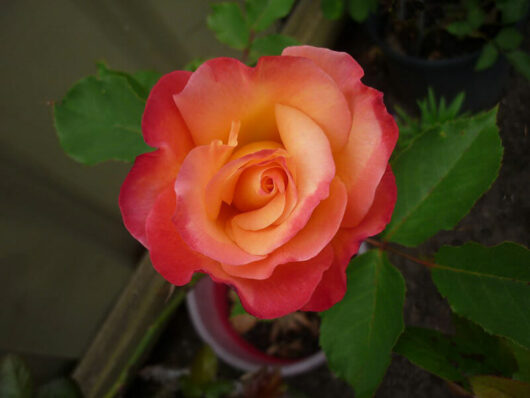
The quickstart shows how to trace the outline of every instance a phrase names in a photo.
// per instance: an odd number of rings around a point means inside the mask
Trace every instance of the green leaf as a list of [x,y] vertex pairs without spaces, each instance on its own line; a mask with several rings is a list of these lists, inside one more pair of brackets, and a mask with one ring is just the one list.
[[52,381],[39,388],[36,398],[81,398],[82,394],[77,384],[71,379],[62,378],[60,379],[52,380]]
[[502,20],[503,24],[511,24],[517,22],[525,17],[526,15],[529,3],[528,0],[495,0],[495,6],[501,11],[502,15]]
[[218,380],[207,383],[203,387],[203,394],[204,398],[214,398],[225,397],[234,390],[234,385],[232,381],[228,380]]
[[526,79],[530,81],[530,55],[522,51],[517,50],[513,51],[507,53],[506,55],[508,59],[517,71],[523,75]]
[[189,71],[193,72],[197,70],[207,59],[202,57],[198,57],[193,59],[185,65],[183,66],[183,70]]
[[235,316],[248,314],[244,308],[239,298],[239,296],[235,295],[235,300],[233,303],[232,308],[230,314],[230,318],[237,317]]
[[473,26],[467,21],[456,21],[449,24],[446,28],[446,30],[450,33],[458,37],[462,37],[466,36],[470,34],[475,30]]
[[455,119],[460,112],[465,98],[465,91],[461,91],[458,95],[457,94],[451,103],[448,107],[447,112],[447,120]]
[[142,70],[134,73],[133,78],[143,86],[147,92],[149,94],[155,84],[159,81],[162,76],[162,74],[158,72],[150,70]]
[[526,398],[530,397],[530,384],[514,380],[492,376],[475,376],[469,379],[476,398]]
[[330,309],[322,313],[320,343],[328,359],[331,369],[340,377],[351,383],[358,398],[371,396],[378,387],[391,360],[391,350],[403,329],[403,307],[405,292],[405,284],[402,276],[389,262],[385,254],[379,251],[372,250],[354,259],[348,267],[348,287],[345,298]]
[[404,356],[410,361],[420,367],[446,380],[464,382],[468,376],[479,374],[498,374],[509,376],[513,373],[515,366],[514,360],[510,353],[506,351],[499,338],[486,334],[479,326],[472,328],[467,327],[462,331],[457,329],[456,335],[452,336],[441,333],[435,330],[413,327],[408,327],[394,348],[394,352]]
[[6,355],[0,363],[0,397],[5,398],[31,398],[33,395],[33,381],[29,369],[20,357],[13,355]]
[[521,381],[530,382],[530,351],[516,344],[509,341],[506,341],[509,348],[513,354],[517,363],[517,371],[513,375],[513,379],[519,380]]
[[475,243],[471,243],[458,247],[443,246],[436,255],[436,266],[432,271],[432,277],[441,294],[446,297],[455,312],[481,325],[487,332],[505,337],[527,348],[530,347],[530,273],[530,250],[509,241],[494,247],[485,247]]
[[478,3],[473,2],[469,2],[468,4],[468,8],[467,21],[473,29],[473,30],[477,30],[483,23],[485,18],[485,14]]
[[233,2],[211,3],[212,13],[207,18],[207,25],[215,33],[216,37],[220,42],[238,50],[242,50],[246,48],[248,44],[250,35],[250,31],[241,9],[237,3]]
[[468,117],[446,122],[431,130],[426,131],[415,140],[392,161],[392,165],[398,190],[398,197],[392,219],[384,233],[385,239],[408,246],[416,246],[441,229],[451,229],[471,208],[475,202],[490,186],[497,176],[502,156],[502,147],[495,122],[497,109],[472,117]]
[[351,18],[355,21],[359,23],[363,22],[367,19],[371,12],[374,12],[377,6],[377,0],[348,0],[348,8]]
[[451,340],[446,336],[434,330],[412,327],[407,327],[394,348],[394,352],[405,357],[411,362],[420,367],[446,380],[453,381],[461,381],[466,378],[459,369],[455,366],[454,359],[459,357],[459,354],[455,347],[451,347]]
[[288,15],[294,3],[294,0],[246,0],[245,5],[248,22],[250,29],[256,32],[259,32],[264,30],[271,26],[275,21]]
[[487,43],[483,47],[479,57],[475,66],[475,70],[479,71],[486,69],[490,67],[494,64],[497,59],[499,54],[497,48],[491,43]]
[[279,34],[272,34],[270,35],[264,36],[257,39],[253,42],[250,51],[250,58],[251,62],[255,62],[259,57],[269,55],[280,55],[284,48],[289,46],[300,45],[299,41],[291,37]]
[[90,76],[79,81],[71,88],[61,102],[55,104],[54,111],[55,125],[62,148],[74,159],[85,164],[93,164],[112,159],[116,160],[131,161],[137,156],[152,149],[144,143],[141,128],[141,120],[145,104],[145,100],[139,94],[130,84],[130,79],[115,71],[104,71],[100,68],[99,77]]
[[497,44],[501,48],[505,50],[514,50],[518,48],[521,43],[523,38],[520,32],[516,29],[512,27],[505,27],[497,34],[494,40]]
[[343,15],[344,11],[344,0],[321,0],[321,7],[323,15],[327,18],[333,20],[339,19]]
[[111,77],[121,77],[125,78],[130,86],[136,94],[137,96],[141,98],[145,101],[147,98],[150,90],[140,83],[136,78],[129,74],[125,72],[109,69],[103,61],[96,63],[98,73],[98,77],[102,78]]

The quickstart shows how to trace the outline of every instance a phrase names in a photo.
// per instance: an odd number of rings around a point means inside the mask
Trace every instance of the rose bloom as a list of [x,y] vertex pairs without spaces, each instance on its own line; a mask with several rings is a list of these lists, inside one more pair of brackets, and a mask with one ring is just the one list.
[[227,284],[235,288],[247,312],[262,318],[280,317],[296,310],[323,311],[342,299],[346,289],[346,267],[363,240],[382,231],[390,219],[396,198],[396,185],[388,161],[398,136],[396,123],[386,110],[381,93],[361,83],[362,69],[348,54],[307,46],[285,48],[281,56],[262,57],[253,69],[230,57],[208,60],[194,72],[176,71],[163,76],[149,94],[142,122],[145,142],[158,150],[138,156],[121,189],[120,206],[126,227],[149,251],[154,268],[173,285],[185,285],[195,272],[207,273],[215,281]]

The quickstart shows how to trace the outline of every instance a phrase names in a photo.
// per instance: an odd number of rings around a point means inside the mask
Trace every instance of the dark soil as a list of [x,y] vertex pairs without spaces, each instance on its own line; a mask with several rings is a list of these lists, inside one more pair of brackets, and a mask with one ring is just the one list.
[[[429,1],[407,0],[402,2],[390,1],[383,1],[380,8],[381,14],[370,22],[375,24],[379,36],[391,47],[398,52],[427,59],[440,59],[456,57],[479,50],[484,44],[484,38],[467,36],[463,37],[457,37],[449,33],[445,27],[453,22],[464,20],[467,16],[467,12],[463,2],[458,0],[433,0]],[[479,28],[481,36],[492,38],[499,31],[500,13],[494,8],[494,2],[482,1],[486,16],[484,25]]]
[[[471,240],[487,245],[494,245],[507,240],[519,242],[528,246],[530,242],[529,168],[530,84],[520,75],[512,72],[510,82],[499,105],[498,123],[504,148],[503,163],[497,181],[453,231],[441,232],[420,247],[421,253],[430,254],[443,244],[458,245]],[[443,331],[451,331],[452,327],[448,303],[438,294],[427,269],[391,254],[391,262],[398,267],[406,279],[407,291],[404,313],[406,324],[433,328]],[[393,354],[392,362],[376,394],[376,398],[445,398],[458,397],[442,380],[413,365],[404,358]],[[412,110],[416,100],[393,90],[388,81],[384,59],[363,30],[356,27],[351,27],[345,32],[346,38],[335,48],[349,51],[365,69],[363,82],[385,92],[385,102],[389,108],[398,103]],[[181,369],[188,366],[201,344],[187,317],[186,309],[182,306],[177,313],[144,366],[160,365],[170,369]],[[306,374],[286,379],[287,383],[308,397],[322,398],[333,397],[354,397],[353,390],[344,382],[336,378],[325,365]],[[164,395],[165,386],[137,376],[125,396],[130,397],[175,396],[175,392]],[[224,364],[220,369],[221,377],[237,379],[241,373]],[[528,38],[523,47],[528,51],[530,45]],[[526,25],[527,38],[530,30]]]
[[280,358],[291,359],[298,359],[307,357],[319,351],[318,330],[320,319],[316,313],[296,313],[306,324],[297,322],[295,318],[291,320],[287,319],[283,320],[261,321],[256,322],[255,326],[242,335],[243,338],[261,351]]

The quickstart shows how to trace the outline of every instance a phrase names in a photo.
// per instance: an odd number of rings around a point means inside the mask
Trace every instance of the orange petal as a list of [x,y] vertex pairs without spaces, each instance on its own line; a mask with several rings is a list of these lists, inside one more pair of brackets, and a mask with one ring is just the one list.
[[346,191],[343,183],[336,177],[330,185],[330,193],[328,198],[324,199],[314,211],[309,221],[301,231],[284,245],[277,249],[263,260],[256,262],[238,266],[221,264],[226,273],[234,276],[255,279],[268,279],[278,265],[290,262],[305,261],[317,255],[334,237],[340,225],[346,205],[347,199]]
[[207,184],[228,159],[233,151],[233,147],[219,142],[213,142],[212,144],[196,147],[188,154],[181,167],[175,183],[175,188],[177,203],[174,221],[182,238],[192,250],[196,251],[215,260],[232,264],[243,264],[261,259],[264,257],[247,253],[235,244],[226,234],[223,227],[226,221],[221,218],[214,220],[209,217],[206,210],[208,198],[205,194]]
[[239,214],[232,218],[231,223],[236,224],[239,228],[252,231],[260,230],[266,228],[276,221],[283,213],[285,204],[285,194],[278,192],[271,201],[264,206],[255,210]]
[[234,120],[241,120],[240,142],[242,145],[258,141],[279,141],[279,135],[275,125],[274,104],[279,103],[298,109],[309,116],[323,128],[334,150],[338,150],[346,144],[350,130],[352,117],[346,99],[331,77],[309,59],[297,57],[262,57],[255,68],[249,68],[235,59],[225,58],[218,58],[206,62],[194,72],[184,90],[174,98],[189,128],[196,145],[206,145],[216,138],[226,142],[226,132],[222,127]]
[[363,219],[372,204],[376,189],[386,169],[389,158],[397,140],[398,134],[397,126],[392,116],[388,114],[382,99],[382,93],[361,84],[358,93],[350,99],[353,111],[353,120],[352,129],[347,146],[339,153],[335,154],[337,173],[346,184],[349,200],[342,227],[354,227]]
[[282,56],[293,56],[304,57],[312,60],[329,75],[333,78],[337,85],[344,94],[348,96],[352,94],[356,89],[357,85],[364,73],[360,65],[348,54],[344,52],[339,52],[323,48],[308,46],[294,46],[285,48],[282,53]]
[[335,168],[329,143],[321,128],[312,120],[299,110],[283,105],[276,105],[276,112],[277,122],[283,144],[296,168],[298,202],[290,215],[282,224],[257,231],[250,231],[242,229],[236,224],[227,225],[230,234],[239,247],[250,253],[257,255],[266,255],[287,242],[305,226],[315,208],[329,193],[329,185],[335,174]]

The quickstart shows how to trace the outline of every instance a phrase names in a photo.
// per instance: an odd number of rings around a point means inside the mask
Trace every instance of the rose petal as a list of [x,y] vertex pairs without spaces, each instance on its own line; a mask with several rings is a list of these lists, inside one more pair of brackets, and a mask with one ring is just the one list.
[[160,148],[164,146],[169,146],[175,154],[177,161],[182,162],[187,153],[192,149],[193,145],[192,139],[187,127],[181,116],[180,112],[173,100],[174,95],[180,93],[187,83],[191,75],[191,72],[181,71],[176,71],[163,76],[155,85],[151,91],[147,101],[142,120],[142,129],[144,138],[147,144],[153,147]]
[[337,172],[347,187],[349,200],[342,227],[352,227],[357,225],[364,217],[370,208],[374,198],[375,192],[384,173],[390,156],[398,137],[398,128],[392,116],[388,114],[383,102],[382,93],[361,84],[360,90],[350,99],[353,111],[353,120],[352,129],[348,143],[344,150],[335,155]]
[[262,259],[264,257],[247,253],[235,244],[226,234],[224,230],[225,221],[220,217],[216,220],[212,220],[208,215],[206,210],[208,198],[205,194],[207,184],[229,158],[234,147],[214,141],[211,145],[205,145],[194,148],[188,155],[180,168],[175,184],[175,190],[177,198],[177,203],[174,221],[181,236],[191,249],[201,253],[217,261],[235,264],[242,264]]
[[282,56],[297,56],[310,59],[314,62],[329,75],[330,75],[344,94],[348,96],[352,94],[356,89],[360,80],[364,74],[360,65],[348,54],[344,52],[339,52],[323,48],[308,46],[295,46],[285,48],[282,53]]
[[169,187],[160,195],[147,219],[147,235],[150,246],[150,255],[153,266],[161,275],[171,283],[180,286],[189,282],[194,272],[199,270],[212,268],[216,266],[212,260],[204,256],[189,249],[178,233],[176,228],[171,220],[175,210],[176,202],[176,197],[173,188]]
[[241,120],[240,143],[244,145],[251,142],[264,141],[279,141],[279,135],[275,125],[274,104],[279,103],[301,110],[319,124],[326,133],[333,148],[338,150],[346,144],[352,121],[350,110],[343,94],[330,76],[308,59],[297,57],[262,57],[255,68],[249,68],[235,59],[219,58],[207,61],[194,72],[184,90],[174,98],[189,128],[196,145],[208,144],[215,139],[226,140],[226,131],[221,127],[235,120]]
[[320,283],[309,302],[302,308],[306,311],[324,311],[342,299],[346,290],[346,269],[352,256],[357,253],[360,243],[366,238],[380,233],[390,221],[396,200],[397,194],[395,179],[389,165],[376,191],[374,201],[367,215],[356,228],[340,229],[331,244],[335,253],[333,264],[324,274]]
[[279,266],[267,280],[258,280],[238,278],[220,277],[220,275],[212,275],[212,278],[218,282],[226,283],[234,287],[237,291],[242,304],[246,311],[255,316],[265,319],[280,317],[288,314],[301,308],[308,300],[321,279],[323,272],[331,265],[333,258],[333,252],[329,246],[308,261],[290,263]]
[[236,224],[232,223],[227,226],[230,230],[229,234],[233,237],[237,245],[249,253],[257,255],[266,255],[287,242],[305,226],[316,206],[329,195],[329,185],[335,174],[335,168],[329,143],[321,128],[312,120],[299,110],[283,105],[276,105],[276,112],[277,123],[285,149],[296,166],[298,203],[290,215],[282,224],[257,231],[250,231],[242,229]]
[[232,160],[227,163],[218,171],[215,174],[209,182],[206,188],[206,195],[207,199],[206,206],[207,215],[212,219],[217,219],[223,201],[228,204],[232,204],[234,192],[240,176],[246,169],[255,165],[266,165],[268,162],[271,163],[277,162],[279,158],[287,155],[287,152],[281,148],[275,149],[263,149],[256,152],[247,154],[239,158]]
[[192,141],[187,128],[173,100],[173,95],[180,92],[187,82],[191,74],[189,72],[177,71],[163,76],[153,88],[148,98],[142,121],[142,128],[145,141],[150,146],[160,148],[159,150],[138,156],[120,191],[119,203],[125,226],[134,237],[147,247],[145,228],[146,219],[159,194],[169,185],[173,182],[181,162],[192,147]]
[[148,247],[145,229],[146,219],[160,193],[169,186],[172,186],[178,171],[179,163],[172,152],[169,148],[165,147],[152,152],[144,154],[137,157],[133,166],[126,178],[121,188],[119,199],[119,204],[125,225],[131,234],[145,246]]
[[263,260],[256,262],[237,266],[221,264],[222,268],[230,275],[240,277],[252,279],[265,279],[269,277],[279,265],[290,262],[305,261],[315,256],[327,246],[336,233],[340,225],[347,201],[347,196],[345,188],[340,179],[335,178],[330,185],[330,195],[320,203],[313,213],[309,221],[301,231],[284,245],[277,249]]
[[283,213],[285,205],[285,194],[278,192],[270,202],[261,208],[251,211],[239,214],[234,217],[231,222],[237,224],[238,227],[242,229],[254,231],[260,230],[266,228],[275,222]]

